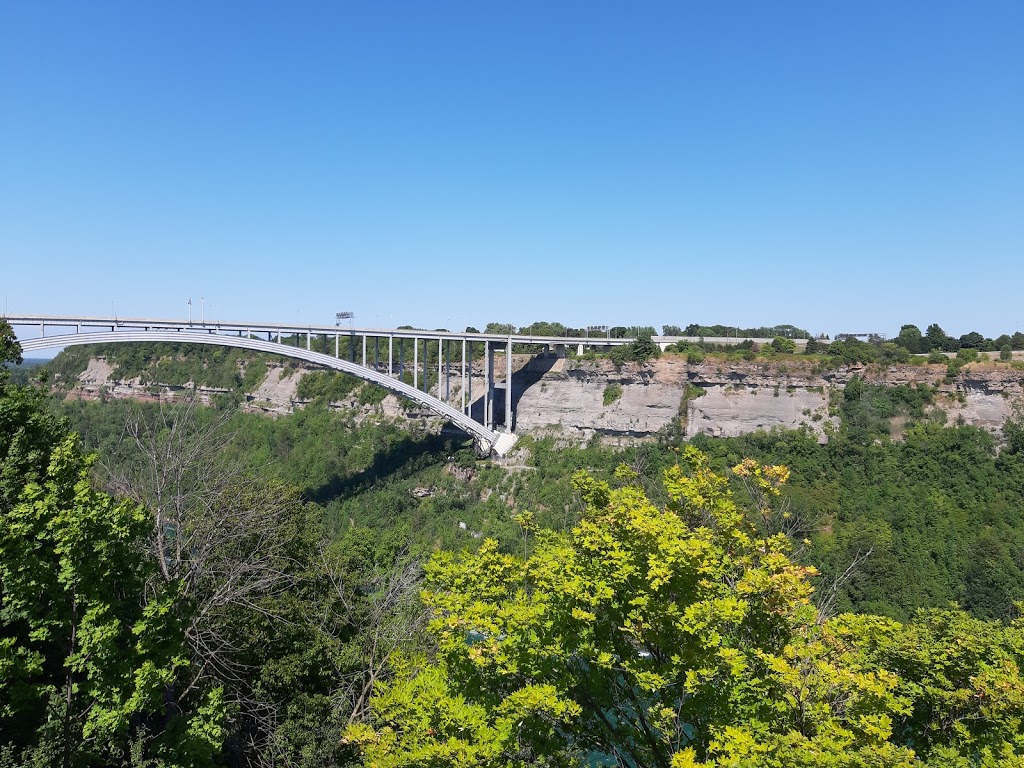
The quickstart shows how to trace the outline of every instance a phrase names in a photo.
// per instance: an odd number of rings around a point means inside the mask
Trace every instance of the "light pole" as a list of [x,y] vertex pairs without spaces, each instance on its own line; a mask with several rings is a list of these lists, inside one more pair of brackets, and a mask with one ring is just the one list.
[[192,310],[192,302],[190,297],[187,303],[188,307],[188,322],[191,326],[192,320],[191,312]]
[[202,322],[205,326],[205,301],[204,297],[201,297]]

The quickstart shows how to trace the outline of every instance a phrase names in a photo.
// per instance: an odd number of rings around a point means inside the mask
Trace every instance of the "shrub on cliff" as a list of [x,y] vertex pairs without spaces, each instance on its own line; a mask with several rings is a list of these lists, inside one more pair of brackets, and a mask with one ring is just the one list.
[[790,354],[794,353],[796,350],[796,343],[790,339],[784,338],[780,336],[776,336],[773,340],[771,345],[775,352],[779,353]]
[[653,341],[650,329],[643,329],[637,339],[629,344],[612,348],[609,359],[618,367],[627,362],[633,362],[643,364],[649,360],[659,358],[661,353],[660,347]]

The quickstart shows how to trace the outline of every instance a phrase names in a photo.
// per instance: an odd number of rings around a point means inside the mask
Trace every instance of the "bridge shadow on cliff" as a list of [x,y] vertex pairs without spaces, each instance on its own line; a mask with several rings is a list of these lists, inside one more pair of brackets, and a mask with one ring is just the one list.
[[[347,476],[336,476],[320,486],[305,489],[304,497],[323,506],[332,501],[349,497],[374,486],[385,479],[400,479],[437,464],[445,462],[450,454],[472,444],[471,437],[456,427],[446,424],[440,434],[433,434],[417,439],[405,438],[375,455],[372,464],[364,470]],[[554,355],[538,355],[512,375],[512,410],[515,415],[523,393],[538,382],[547,374],[559,359]],[[504,392],[498,389],[495,398],[497,427],[504,425]],[[475,419],[483,422],[483,396],[472,401],[472,414]]]
[[455,429],[445,429],[439,434],[432,434],[418,439],[406,438],[377,453],[370,466],[363,470],[347,476],[334,476],[327,482],[319,486],[305,489],[303,496],[308,500],[323,505],[335,500],[347,498],[374,486],[384,479],[400,479],[445,461],[452,451],[458,450],[472,440],[464,433]]
[[[540,381],[555,365],[559,359],[554,353],[546,355],[540,354],[535,356],[524,366],[512,374],[512,397],[513,431],[516,427],[515,416],[518,412],[518,405],[525,391]],[[504,408],[505,404],[503,387],[496,389],[494,417],[496,426],[505,426]],[[484,399],[482,394],[471,402],[471,417],[483,424],[484,406]]]

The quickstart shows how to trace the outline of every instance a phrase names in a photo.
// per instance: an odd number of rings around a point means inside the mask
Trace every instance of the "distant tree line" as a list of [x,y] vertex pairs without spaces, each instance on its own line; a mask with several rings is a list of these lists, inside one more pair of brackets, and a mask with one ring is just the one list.
[[975,330],[957,338],[947,335],[937,323],[930,324],[923,334],[916,325],[908,324],[901,326],[899,335],[894,339],[895,343],[905,348],[913,354],[922,354],[934,351],[945,352],[957,352],[961,349],[972,349],[980,351],[1024,350],[1024,334],[1018,331],[1011,335],[1005,333],[993,339],[986,337]]
[[662,325],[663,336],[719,337],[746,337],[763,338],[808,339],[812,338],[812,334],[805,330],[789,324],[784,324],[767,327],[766,326],[747,328],[723,325],[703,325],[692,323],[684,328],[674,325]]

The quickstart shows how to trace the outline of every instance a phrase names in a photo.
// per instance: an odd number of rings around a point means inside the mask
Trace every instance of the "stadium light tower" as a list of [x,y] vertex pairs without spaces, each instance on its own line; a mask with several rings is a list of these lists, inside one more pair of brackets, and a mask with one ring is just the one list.
[[335,316],[336,320],[336,327],[341,326],[341,321],[346,319],[351,320],[354,316],[354,312],[348,311],[344,311],[340,312],[336,312]]

